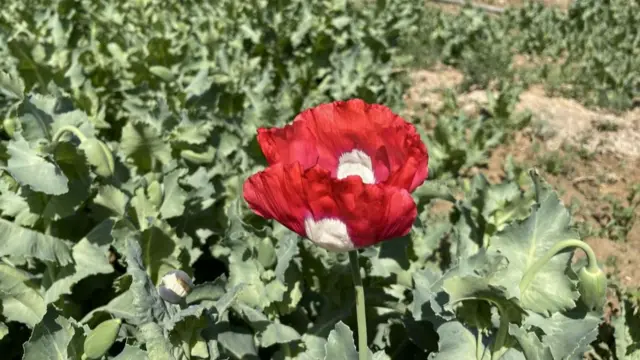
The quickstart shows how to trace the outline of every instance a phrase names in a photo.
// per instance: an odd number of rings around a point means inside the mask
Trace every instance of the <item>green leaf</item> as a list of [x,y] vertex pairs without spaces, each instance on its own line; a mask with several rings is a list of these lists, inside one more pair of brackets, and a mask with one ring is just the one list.
[[146,346],[149,359],[158,360],[176,360],[172,353],[172,349],[171,345],[164,335],[163,329],[157,324],[153,322],[149,322],[139,326],[140,335],[143,341]]
[[146,170],[151,170],[155,166],[155,162],[158,161],[163,164],[167,164],[172,160],[171,151],[171,146],[163,139],[159,130],[144,122],[129,122],[122,128],[122,136],[120,142],[120,150],[128,157],[132,158],[137,167]]
[[137,311],[137,309],[134,305],[133,300],[134,296],[132,291],[129,290],[115,297],[104,306],[98,307],[94,309],[82,318],[80,322],[83,323],[88,323],[93,318],[96,313],[102,312],[106,312],[115,317],[121,318],[126,320],[130,323],[137,324],[140,320]]
[[428,319],[435,322],[434,316],[442,317],[447,320],[451,320],[452,316],[451,312],[447,314],[442,304],[438,301],[437,296],[442,290],[443,283],[446,277],[442,276],[427,268],[421,271],[414,272],[412,279],[414,284],[413,295],[413,301],[411,305],[411,311],[415,320],[419,320]]
[[[530,177],[534,180],[537,202],[533,207],[530,216],[524,221],[511,224],[491,239],[489,249],[498,251],[509,259],[509,269],[503,283],[519,283],[524,275],[538,259],[542,258],[548,250],[560,241],[577,238],[576,234],[570,229],[570,217],[569,213],[559,200],[557,194],[546,185],[536,172],[532,172]],[[558,253],[538,271],[528,286],[520,284],[521,293],[519,297],[522,307],[544,314],[548,314],[573,308],[579,295],[572,280],[565,275],[573,252],[566,252]]]
[[218,336],[218,341],[223,348],[237,359],[250,359],[253,357],[257,358],[258,354],[254,339],[252,334],[244,331],[239,328],[232,328],[228,331],[221,332]]
[[[20,188],[17,193],[10,190],[4,182],[0,182],[0,214],[6,217],[13,217],[15,225],[30,227],[34,226],[40,218],[39,214],[32,212],[27,201],[24,196],[28,192],[24,188]],[[35,194],[34,192],[30,192],[31,194]]]
[[298,244],[299,239],[296,234],[289,233],[285,237],[278,241],[276,248],[276,254],[277,262],[275,270],[275,274],[276,278],[282,282],[285,282],[285,273],[289,266],[293,257],[297,255],[299,251]]
[[33,190],[53,195],[59,195],[67,193],[69,190],[68,183],[69,181],[63,172],[56,164],[49,162],[37,155],[35,151],[29,147],[28,143],[21,135],[17,134],[15,140],[10,141],[7,150],[10,156],[7,165],[7,169],[11,174],[20,184],[30,186]]
[[178,182],[180,178],[186,174],[186,169],[178,169],[171,172],[164,177],[163,185],[164,189],[164,199],[160,207],[159,212],[164,219],[172,218],[183,215],[185,208],[185,202],[188,196],[187,192],[181,188]]
[[54,154],[57,163],[69,181],[68,186],[69,190],[63,194],[50,197],[46,203],[42,212],[42,216],[50,219],[57,220],[73,215],[89,196],[90,192],[91,180],[89,169],[84,160],[83,156],[72,143],[64,142],[57,145]]
[[135,190],[135,194],[131,200],[130,204],[135,211],[138,222],[138,225],[141,230],[147,230],[151,225],[154,219],[158,218],[159,213],[156,206],[149,198],[145,193],[144,188],[139,188]]
[[129,197],[119,189],[111,185],[105,185],[100,187],[97,194],[93,200],[96,205],[100,205],[109,211],[111,216],[124,217],[127,205],[129,201]]
[[297,356],[296,359],[301,360],[324,360],[326,353],[326,349],[327,340],[322,337],[307,333],[302,335],[302,340],[305,347],[305,351]]
[[209,121],[203,122],[192,122],[185,116],[183,116],[180,122],[171,132],[172,140],[189,144],[198,145],[206,143],[214,127],[214,123]]
[[214,304],[214,306],[217,312],[218,322],[223,314],[235,303],[238,296],[244,287],[244,284],[240,284],[233,287],[224,293]]
[[66,275],[58,279],[49,287],[45,293],[45,303],[51,303],[56,301],[64,294],[71,294],[72,287],[80,281],[92,275],[112,273],[114,270],[108,259],[108,249],[111,241],[111,221],[105,221],[92,230],[87,236],[74,245],[72,249],[72,254],[74,261],[74,265],[69,269],[63,269]]
[[437,330],[439,336],[438,347],[439,350],[437,354],[429,356],[430,360],[466,359],[475,359],[482,360],[491,358],[490,351],[485,351],[485,347],[482,343],[478,345],[477,342],[476,334],[459,322],[457,321],[452,321],[440,325]]
[[142,248],[142,254],[144,262],[151,280],[153,283],[157,283],[160,278],[163,274],[160,273],[161,268],[173,255],[176,248],[176,244],[169,234],[168,234],[162,229],[155,225],[152,226],[144,230],[140,239],[140,245]]
[[29,141],[33,141],[41,139],[51,139],[51,127],[54,121],[53,116],[55,107],[57,102],[56,98],[49,96],[45,96],[37,94],[31,94],[22,103],[20,107],[20,121],[22,129],[22,136]]
[[[51,125],[51,132],[54,134],[61,132],[64,134],[60,139],[71,139],[77,136],[73,131],[73,135],[69,133],[72,132],[72,128],[76,128],[81,133],[80,137],[91,138],[95,137],[95,128],[84,111],[80,110],[74,110],[58,113],[53,109],[48,111],[53,117],[53,122]],[[58,107],[58,101],[56,101],[55,107]]]
[[63,266],[72,262],[71,252],[69,246],[61,239],[48,235],[18,226],[4,219],[0,219],[0,256],[9,256],[36,258],[42,260],[58,263]]
[[[142,255],[142,250],[139,243],[140,237],[140,233],[129,233],[126,240],[127,256],[127,271],[132,277],[132,283],[130,289],[133,296],[133,306],[141,323],[150,323],[154,321],[162,322],[168,316],[165,304],[159,296],[155,287],[148,275],[143,264]],[[149,326],[150,335],[154,335],[156,330]]]
[[251,258],[244,261],[234,253],[229,260],[230,277],[229,278],[229,286],[234,286],[244,284],[245,288],[240,292],[239,299],[247,304],[263,309],[275,300],[280,301],[277,299],[279,294],[269,292],[261,276],[263,269],[259,262]]
[[124,348],[117,356],[112,359],[115,360],[147,360],[148,358],[147,352],[143,350],[138,347],[127,344],[126,343]]
[[207,170],[203,165],[194,172],[192,174],[185,177],[185,184],[192,188],[190,195],[192,199],[197,198],[200,203],[200,209],[204,210],[210,207],[215,201],[215,190],[211,183],[211,175],[208,174]]
[[300,334],[296,330],[289,326],[279,323],[270,323],[266,328],[261,337],[261,342],[263,347],[267,347],[271,346],[275,344],[282,344],[292,342],[300,339]]
[[199,71],[188,86],[184,91],[187,100],[194,97],[198,97],[204,94],[211,86],[213,82],[209,77],[209,70],[206,65],[201,67]]
[[492,254],[488,253],[483,249],[472,257],[464,259],[459,265],[458,269],[454,269],[453,274],[444,279],[442,288],[448,293],[449,297],[448,305],[454,304],[462,301],[473,300],[479,300],[488,301],[494,304],[498,304],[505,309],[510,308],[516,309],[516,311],[524,315],[524,310],[520,308],[515,302],[508,301],[518,295],[517,287],[510,283],[510,289],[499,285],[504,277],[505,272],[507,271],[509,262],[504,256],[497,254]]
[[[185,328],[189,329],[193,327],[193,323],[186,325],[188,321],[193,320],[198,321],[203,315],[207,310],[205,306],[201,305],[192,305],[188,307],[180,310],[169,318],[167,318],[163,325],[166,330],[171,331],[175,330],[177,328],[181,330]],[[180,325],[185,325],[181,327]]]
[[45,303],[40,293],[25,283],[29,281],[29,276],[19,270],[0,262],[0,300],[2,310],[2,314],[8,321],[17,321],[33,327],[41,320],[47,311]]
[[24,351],[23,360],[80,360],[83,353],[82,342],[78,342],[78,337],[84,337],[84,331],[76,325],[73,320],[70,320],[58,314],[54,307],[49,307],[41,322],[35,327],[28,342],[24,346]]
[[353,337],[353,333],[349,327],[340,320],[329,334],[325,348],[326,354],[324,358],[326,360],[358,360],[358,354]]
[[24,97],[25,85],[23,80],[18,76],[13,76],[3,71],[0,71],[0,91],[6,96],[13,99],[18,100],[22,100]]
[[614,333],[617,357],[632,360],[636,360],[640,359],[640,318],[634,313],[632,303],[627,299],[620,302],[620,310],[617,315],[612,317],[612,324],[614,328]]
[[524,323],[523,327],[535,326],[543,331],[544,335],[541,340],[543,344],[549,347],[554,359],[580,358],[589,348],[590,343],[595,340],[598,334],[598,325],[603,321],[602,317],[591,313],[582,314],[576,313],[569,316],[559,313],[554,313],[551,317],[547,318],[534,313],[531,313]]
[[222,275],[211,282],[207,282],[200,284],[194,286],[191,291],[186,298],[186,304],[192,304],[207,301],[215,301],[219,299],[224,296],[227,292],[225,288],[226,284],[226,275]]
[[513,324],[509,324],[509,333],[516,338],[524,352],[527,360],[555,360],[549,347],[541,342],[537,335],[533,332],[529,332]]
[[0,322],[0,340],[1,340],[9,333],[9,329],[4,322]]

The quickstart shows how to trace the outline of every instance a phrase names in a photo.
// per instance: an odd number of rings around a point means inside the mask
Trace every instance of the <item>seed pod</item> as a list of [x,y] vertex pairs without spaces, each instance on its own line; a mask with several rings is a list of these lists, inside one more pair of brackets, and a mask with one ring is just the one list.
[[161,280],[158,288],[158,292],[161,298],[170,303],[175,304],[181,303],[186,297],[194,286],[189,276],[183,270],[172,270],[164,275]]
[[578,274],[579,283],[578,285],[582,300],[589,309],[600,309],[604,305],[606,297],[606,292],[607,282],[605,273],[600,268],[596,266],[595,269],[590,269],[586,266],[581,268]]
[[213,147],[209,147],[207,151],[199,153],[192,151],[194,150],[186,149],[181,151],[180,156],[184,159],[192,163],[197,164],[205,164],[212,163],[214,159],[215,154],[215,150]]
[[175,76],[171,70],[163,66],[151,66],[149,69],[150,72],[163,80],[167,82],[172,82],[175,78]]
[[90,332],[84,342],[84,353],[88,359],[100,359],[110,348],[113,345],[117,338],[121,323],[121,319],[112,319],[103,322]]

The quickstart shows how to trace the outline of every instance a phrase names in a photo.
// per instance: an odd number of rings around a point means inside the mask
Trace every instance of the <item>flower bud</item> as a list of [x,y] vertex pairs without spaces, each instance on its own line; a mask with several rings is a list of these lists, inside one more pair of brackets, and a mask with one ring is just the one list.
[[605,302],[607,282],[605,273],[596,265],[594,270],[585,265],[578,273],[579,284],[578,285],[582,300],[589,309],[601,309]]
[[84,342],[84,355],[89,359],[99,359],[109,350],[117,338],[121,323],[121,319],[111,319],[101,323],[89,333]]
[[166,301],[173,304],[179,304],[184,300],[194,286],[189,276],[183,270],[172,270],[165,274],[162,278],[159,285],[158,291],[161,298]]
[[16,119],[12,118],[5,118],[2,123],[2,127],[4,131],[9,137],[13,137],[14,132],[15,134],[17,124],[16,123]]
[[80,147],[84,152],[88,162],[93,166],[97,175],[106,178],[110,177],[114,174],[115,168],[113,156],[106,144],[96,138],[85,138],[80,145]]

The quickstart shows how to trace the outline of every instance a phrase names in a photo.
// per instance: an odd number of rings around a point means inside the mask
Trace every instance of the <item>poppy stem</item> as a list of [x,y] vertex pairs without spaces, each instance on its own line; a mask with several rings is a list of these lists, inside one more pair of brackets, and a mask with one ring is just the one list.
[[368,356],[367,326],[366,319],[365,296],[360,271],[359,259],[357,250],[353,250],[349,252],[349,257],[355,290],[356,296],[357,325],[358,329],[358,346],[359,360],[366,360]]
[[567,239],[569,240],[564,240],[557,243],[547,251],[544,255],[531,265],[524,275],[519,285],[521,293],[524,293],[529,287],[538,271],[547,264],[549,260],[562,251],[568,248],[579,248],[584,251],[588,260],[587,269],[595,272],[599,271],[596,255],[588,244],[578,239]]

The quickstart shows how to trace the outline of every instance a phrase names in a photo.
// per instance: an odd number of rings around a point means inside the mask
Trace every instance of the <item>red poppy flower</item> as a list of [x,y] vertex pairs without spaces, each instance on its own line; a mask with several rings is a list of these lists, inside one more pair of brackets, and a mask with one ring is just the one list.
[[422,184],[427,176],[427,151],[414,127],[382,105],[370,105],[359,99],[323,104],[300,113],[292,123],[282,128],[258,129],[258,141],[270,166],[265,170],[250,177],[244,184],[244,197],[254,212],[263,217],[276,220],[302,236],[329,250],[346,251],[372,245],[384,240],[405,235],[409,232],[417,214],[416,206],[409,193]]
[[428,156],[426,148],[414,126],[392,112],[388,107],[377,104],[368,104],[358,98],[347,101],[339,101],[321,105],[304,111],[297,116],[292,123],[281,128],[258,129],[258,141],[267,161],[271,165],[281,162],[287,164],[299,162],[305,170],[317,164],[330,172],[332,176],[340,179],[353,174],[360,175],[365,183],[382,183],[403,188],[412,191],[423,183],[428,174]]

